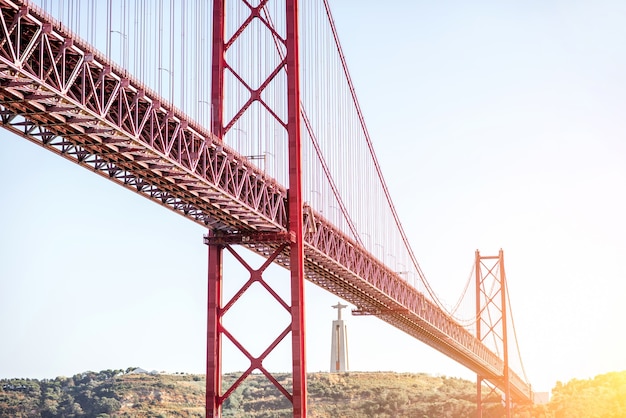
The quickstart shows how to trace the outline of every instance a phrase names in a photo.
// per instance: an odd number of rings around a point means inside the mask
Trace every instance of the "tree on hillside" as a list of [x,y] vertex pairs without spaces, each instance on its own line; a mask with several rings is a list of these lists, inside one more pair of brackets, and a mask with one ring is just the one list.
[[573,379],[565,384],[558,382],[552,392],[552,397],[548,408],[555,418],[621,418],[626,417],[626,371],[624,372],[615,372],[599,375],[592,379],[581,380]]

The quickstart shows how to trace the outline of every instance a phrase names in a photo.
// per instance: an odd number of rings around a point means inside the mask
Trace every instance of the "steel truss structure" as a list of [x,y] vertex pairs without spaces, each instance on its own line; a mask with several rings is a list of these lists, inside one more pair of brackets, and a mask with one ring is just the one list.
[[490,342],[503,357],[500,374],[497,379],[477,373],[477,417],[489,416],[488,404],[493,405],[495,400],[497,412],[493,416],[502,416],[511,417],[512,393],[511,371],[509,365],[507,318],[507,292],[503,253],[502,248],[497,256],[481,256],[477,249],[475,256],[476,323],[476,337],[482,342],[486,344]]
[[[238,26],[230,38],[226,39],[226,23],[227,13],[225,0],[214,0],[213,5],[212,114],[212,132],[222,138],[251,107],[256,101],[268,111],[267,116],[287,134],[289,183],[287,207],[288,217],[287,230],[291,239],[280,241],[280,230],[278,240],[267,237],[272,234],[262,233],[242,235],[243,230],[226,236],[207,236],[209,248],[209,294],[208,319],[206,413],[207,417],[221,416],[221,405],[248,375],[256,370],[262,372],[291,403],[294,417],[307,417],[304,300],[304,256],[302,183],[299,74],[298,23],[298,0],[286,0],[284,18],[285,35],[278,33],[265,12],[266,0],[253,7],[249,2],[242,2],[249,15]],[[253,282],[260,282],[270,293],[276,302],[289,312],[291,320],[287,327],[259,357],[253,357],[242,343],[225,329],[222,318]],[[272,71],[261,79],[257,88],[229,59],[229,51],[241,37],[253,31],[253,23],[258,23],[272,35],[270,42],[281,52]],[[222,306],[222,248],[228,249],[251,273],[250,279],[226,304]],[[288,392],[263,365],[263,361],[287,335],[291,335],[292,390]],[[222,340],[226,336],[249,361],[249,368],[223,393],[221,386]],[[278,259],[281,254],[290,274],[290,301],[285,301],[262,279],[266,266]],[[255,274],[226,242],[238,242],[242,244],[274,244],[275,248],[267,256],[267,261]],[[235,78],[249,94],[249,98],[237,107],[231,120],[225,120],[224,109],[229,102],[237,103],[237,98],[228,97],[224,89],[227,73]],[[281,74],[287,82],[282,85],[282,100],[272,103],[264,99],[265,89],[278,79]],[[282,112],[278,108],[286,102],[286,121],[279,116]],[[265,56],[265,52],[261,50],[258,56]],[[250,61],[253,68],[258,64]]]
[[[172,106],[125,71],[109,62],[105,57],[39,8],[20,0],[0,0],[0,123],[2,127],[111,180],[208,228],[213,236],[230,237],[245,247],[293,271],[299,270],[305,278],[352,304],[361,312],[375,315],[449,356],[503,390],[503,360],[401,277],[315,211],[297,202],[297,184],[282,185],[224,144],[215,125],[211,133]],[[531,399],[530,387],[509,369],[510,392],[513,399]],[[293,51],[297,28],[293,24],[285,40],[287,50]],[[291,131],[299,129],[292,119],[300,117],[291,113],[284,126]],[[284,235],[280,240],[259,238],[266,233]],[[291,307],[302,294],[292,294]],[[297,161],[290,161],[290,167],[297,172]],[[217,246],[209,246],[209,253],[218,253]],[[295,100],[292,90],[285,100]],[[304,324],[301,314],[295,321]],[[300,393],[299,405],[306,394]],[[296,262],[303,266],[294,269]],[[304,358],[302,346],[298,350]]]

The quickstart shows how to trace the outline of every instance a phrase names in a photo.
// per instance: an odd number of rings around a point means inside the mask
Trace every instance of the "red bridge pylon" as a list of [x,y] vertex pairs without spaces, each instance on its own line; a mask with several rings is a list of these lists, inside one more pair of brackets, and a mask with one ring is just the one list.
[[[256,7],[249,1],[229,2],[235,11],[229,17],[225,0],[214,0],[213,5],[213,38],[211,123],[212,133],[222,139],[232,130],[240,130],[239,123],[251,115],[258,120],[259,115],[272,121],[263,126],[272,126],[276,131],[283,130],[280,137],[288,139],[288,225],[277,226],[277,231],[209,231],[206,241],[209,247],[206,412],[206,417],[220,417],[223,404],[242,381],[254,371],[263,373],[292,404],[294,417],[306,417],[306,378],[304,300],[303,226],[302,202],[298,22],[297,0],[285,0],[285,9],[277,13],[279,21],[270,15],[267,0],[258,1]],[[252,283],[260,283],[290,315],[290,323],[259,356],[255,356],[225,328],[222,319]],[[291,335],[292,383],[291,391],[280,383],[262,363],[287,335]],[[249,368],[229,388],[222,388],[222,342],[226,337],[249,361]],[[250,273],[250,278],[234,296],[224,304],[222,298],[223,280],[228,280],[228,272],[222,275],[223,249],[228,250]],[[290,301],[283,300],[263,278],[264,268],[277,259],[290,270]],[[258,269],[251,268],[232,248],[236,244],[259,245],[266,247],[267,261]],[[257,51],[250,50],[265,41]],[[246,132],[257,137],[261,132]],[[260,37],[259,42],[251,42],[255,36]],[[228,83],[236,88],[224,88]],[[238,97],[227,97],[229,92]]]
[[[497,417],[502,417],[502,404],[504,408],[504,417],[511,418],[511,392],[510,387],[507,324],[506,279],[504,265],[503,252],[501,248],[498,256],[481,256],[477,249],[475,253],[476,297],[476,337],[482,342],[489,346],[495,346],[495,352],[503,358],[502,384],[499,388],[480,375],[477,375],[477,418],[491,416],[490,412],[495,412]],[[489,408],[488,405],[493,407],[496,402],[495,408]],[[498,412],[490,410],[498,408]]]

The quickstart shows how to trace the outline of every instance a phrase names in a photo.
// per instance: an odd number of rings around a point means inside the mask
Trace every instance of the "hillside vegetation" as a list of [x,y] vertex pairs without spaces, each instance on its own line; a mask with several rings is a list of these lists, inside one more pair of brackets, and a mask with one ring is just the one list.
[[626,418],[626,371],[613,372],[596,376],[595,378],[582,380],[574,379],[566,383],[557,382],[552,391],[552,397],[549,404],[543,407],[537,407],[535,416],[539,418]]
[[[0,381],[0,417],[196,417],[204,416],[204,375],[136,374],[118,370],[106,370],[98,373],[88,372],[70,377],[58,377],[52,380],[12,379]],[[474,413],[475,384],[461,379],[431,376],[419,374],[373,373],[314,373],[308,375],[308,409],[310,417],[468,417]],[[291,404],[263,375],[255,374],[246,379],[224,403],[223,417],[291,417]],[[277,373],[276,378],[287,390],[291,391],[291,375]],[[240,374],[226,374],[223,385],[228,389]]]
[[[204,376],[181,374],[135,374],[129,370],[107,370],[99,372],[86,372],[74,376],[40,380],[32,379],[0,379],[0,417],[204,417]],[[313,373],[308,375],[308,412],[310,417],[418,417],[439,417],[462,418],[475,416],[475,383],[461,379],[417,374],[382,373]],[[605,374],[589,380],[573,380],[565,384],[557,383],[550,404],[515,411],[514,416],[520,418],[581,418],[585,417],[610,418],[626,417],[626,372]],[[289,401],[262,375],[251,375],[235,390],[224,405],[223,417],[289,417],[291,413]],[[498,399],[488,406],[491,416],[501,416],[502,408]],[[277,374],[277,379],[286,389],[291,390],[290,374]],[[239,374],[226,374],[223,385],[227,387],[238,378]]]

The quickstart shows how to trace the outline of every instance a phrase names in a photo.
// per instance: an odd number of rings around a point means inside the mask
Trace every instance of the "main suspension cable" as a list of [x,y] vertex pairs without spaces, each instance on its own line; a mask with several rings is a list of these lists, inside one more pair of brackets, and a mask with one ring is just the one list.
[[514,338],[520,364],[525,381],[527,383],[529,382],[521,355],[521,352],[519,346],[519,341],[517,337],[517,334],[511,304],[509,290],[507,285],[505,289],[510,315],[511,323],[513,330]]
[[387,186],[383,176],[382,171],[374,151],[372,141],[364,121],[364,117],[357,98],[355,89],[348,70],[347,63],[345,59],[329,4],[327,0],[323,0],[326,12],[344,73],[349,89],[361,126],[375,169],[380,181],[383,191],[397,228],[401,235],[402,240],[413,264],[420,278],[432,300],[445,312],[450,316],[453,316],[437,296],[426,279],[422,271],[411,247],[392,200]]

